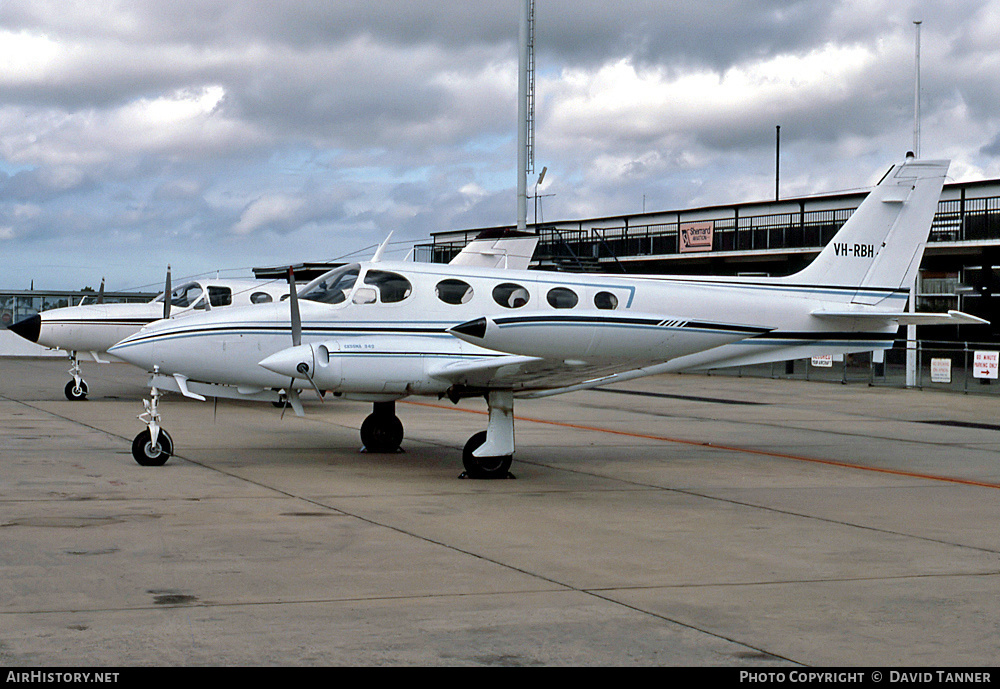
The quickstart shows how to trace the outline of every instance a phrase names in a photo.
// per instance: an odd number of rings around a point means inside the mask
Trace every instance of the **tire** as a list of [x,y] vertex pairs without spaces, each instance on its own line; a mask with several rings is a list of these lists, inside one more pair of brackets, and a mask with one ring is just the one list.
[[132,454],[137,463],[143,466],[163,466],[173,453],[173,444],[172,439],[166,431],[161,429],[158,436],[157,444],[155,448],[151,445],[151,432],[147,429],[138,434],[134,439],[132,445]]
[[78,401],[85,400],[89,390],[86,382],[82,380],[78,388],[74,380],[70,380],[65,386],[64,391],[66,398],[71,401]]
[[360,429],[361,440],[366,450],[373,453],[395,453],[399,448],[404,435],[403,425],[395,415],[379,414],[373,413],[366,417]]
[[479,479],[502,479],[510,477],[509,471],[512,463],[512,455],[480,457],[474,457],[473,452],[485,443],[487,435],[486,431],[482,431],[472,436],[466,444],[463,450],[463,464],[468,478]]

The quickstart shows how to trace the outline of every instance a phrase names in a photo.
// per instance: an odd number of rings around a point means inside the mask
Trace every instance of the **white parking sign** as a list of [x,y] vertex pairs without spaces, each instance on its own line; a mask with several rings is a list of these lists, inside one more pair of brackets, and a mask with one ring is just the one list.
[[1000,362],[1000,352],[994,351],[975,351],[973,366],[975,378],[979,378],[998,379],[998,362]]

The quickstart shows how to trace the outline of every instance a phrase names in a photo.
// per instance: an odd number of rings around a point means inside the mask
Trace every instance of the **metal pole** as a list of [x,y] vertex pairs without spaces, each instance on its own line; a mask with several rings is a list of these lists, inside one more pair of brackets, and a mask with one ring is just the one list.
[[779,190],[780,168],[780,124],[776,128],[776,136],[775,179],[775,201],[779,201]]
[[[914,104],[914,130],[913,153],[916,158],[920,159],[920,29],[921,21],[914,21],[916,28],[915,73]],[[919,364],[916,355],[916,325],[907,325],[906,373],[906,387],[913,387],[916,383],[916,369]],[[907,310],[912,313],[916,312],[917,287],[919,280],[919,268],[914,275],[914,280],[910,288],[910,298]]]
[[526,231],[526,195],[527,179],[528,91],[528,55],[530,0],[522,0],[522,9],[519,25],[519,60],[518,83],[518,145],[517,162],[518,168],[517,191],[517,230]]
[[920,159],[920,56],[920,37],[921,21],[914,21],[916,28],[915,69],[914,110],[914,135],[913,151],[916,158]]

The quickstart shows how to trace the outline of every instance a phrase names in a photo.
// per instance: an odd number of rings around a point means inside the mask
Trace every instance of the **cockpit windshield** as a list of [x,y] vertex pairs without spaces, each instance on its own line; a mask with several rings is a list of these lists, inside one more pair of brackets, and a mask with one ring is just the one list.
[[359,276],[360,270],[360,264],[350,264],[331,271],[306,285],[299,293],[300,299],[329,304],[337,304],[345,302]]
[[[171,295],[171,305],[181,308],[185,308],[194,304],[202,295],[203,289],[198,283],[190,282],[182,285],[172,290]],[[153,302],[163,302],[165,296],[161,293]]]

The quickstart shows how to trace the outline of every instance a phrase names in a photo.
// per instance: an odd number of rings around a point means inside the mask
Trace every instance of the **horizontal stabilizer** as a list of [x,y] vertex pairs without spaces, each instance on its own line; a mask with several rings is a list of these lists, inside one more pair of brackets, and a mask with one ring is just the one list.
[[890,320],[902,325],[958,325],[967,324],[988,325],[990,321],[955,310],[950,310],[944,313],[874,312],[817,310],[812,312],[812,315],[823,318],[848,318],[883,321]]

